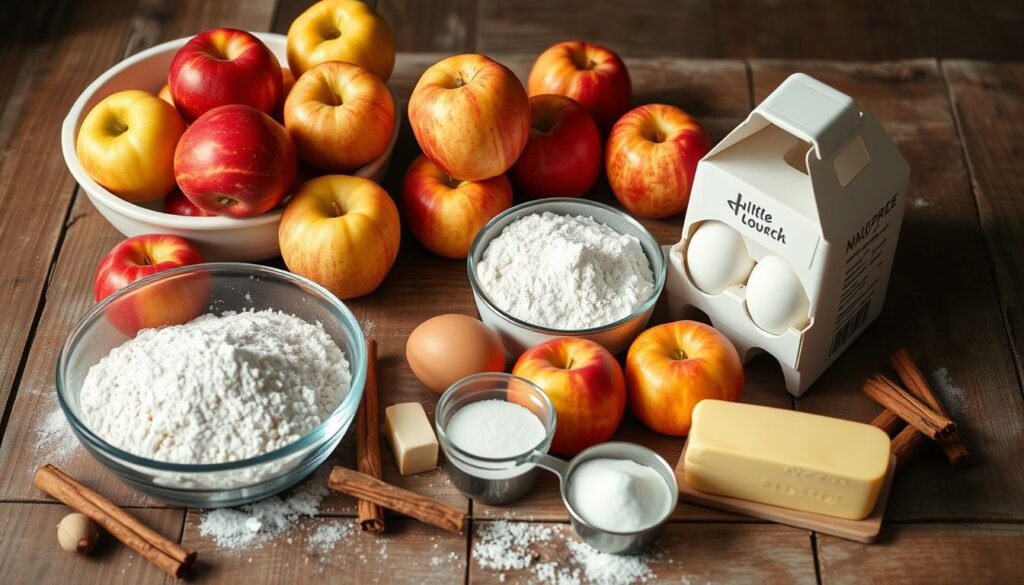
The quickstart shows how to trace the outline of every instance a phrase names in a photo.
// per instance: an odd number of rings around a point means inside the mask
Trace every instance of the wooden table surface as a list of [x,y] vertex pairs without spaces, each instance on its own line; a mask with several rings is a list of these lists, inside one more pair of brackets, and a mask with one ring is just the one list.
[[[978,456],[976,466],[952,472],[934,447],[897,475],[880,542],[867,545],[682,504],[659,542],[660,556],[650,564],[660,582],[845,582],[1018,583],[1024,571],[1024,411],[1021,382],[1024,335],[1024,158],[1024,64],[928,59],[875,63],[750,60],[703,60],[642,56],[626,59],[634,81],[634,103],[667,102],[691,111],[720,139],[792,71],[804,71],[849,94],[879,116],[912,167],[912,184],[886,307],[882,315],[802,399],[792,399],[784,390],[780,370],[770,358],[758,358],[747,366],[746,401],[867,421],[880,410],[858,390],[862,379],[884,367],[892,350],[906,345],[919,360]],[[267,0],[222,0],[169,11],[161,1],[116,0],[99,4],[42,1],[28,12],[0,53],[0,309],[0,404],[6,405],[0,427],[0,573],[6,583],[153,583],[166,577],[121,545],[109,544],[87,559],[57,549],[54,525],[67,510],[31,487],[33,469],[51,461],[200,553],[197,581],[213,583],[315,582],[499,582],[500,574],[480,568],[470,554],[480,528],[500,516],[555,526],[555,539],[535,551],[541,560],[564,558],[570,533],[554,482],[546,477],[532,496],[500,509],[468,501],[452,487],[443,471],[401,478],[385,450],[385,479],[465,508],[473,516],[471,534],[460,538],[398,517],[389,521],[385,555],[373,536],[353,535],[327,554],[307,552],[306,539],[320,525],[352,522],[354,503],[350,498],[329,495],[322,513],[255,551],[224,551],[197,531],[202,512],[167,505],[128,489],[71,441],[54,398],[54,366],[57,352],[75,323],[93,306],[92,275],[98,260],[122,238],[94,209],[65,168],[57,139],[61,120],[87,83],[120,59],[156,43],[217,26],[284,31],[297,8]],[[377,293],[348,303],[361,320],[375,323],[381,358],[382,402],[421,401],[432,414],[435,396],[415,381],[403,358],[406,337],[420,321],[444,311],[475,314],[463,264],[427,254],[406,232],[397,264]],[[402,108],[419,74],[441,54],[401,53],[390,85]],[[682,441],[652,434],[627,416],[617,438],[648,444],[674,463]],[[407,124],[403,130],[385,186],[393,196],[417,148]],[[683,216],[645,223],[663,244],[677,241]],[[536,54],[502,53],[497,41],[490,53],[523,77]],[[351,435],[331,460],[353,465]],[[601,182],[593,197],[609,201],[608,185]],[[525,581],[529,574],[510,572],[509,582]]]

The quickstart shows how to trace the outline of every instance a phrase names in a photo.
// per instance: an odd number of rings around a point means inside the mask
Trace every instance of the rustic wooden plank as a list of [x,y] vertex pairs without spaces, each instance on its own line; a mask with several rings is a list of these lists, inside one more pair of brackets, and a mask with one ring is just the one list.
[[872,373],[886,369],[889,355],[899,346],[906,346],[934,381],[938,392],[980,460],[971,469],[952,471],[934,448],[897,475],[887,515],[888,520],[929,519],[1020,519],[1024,514],[1024,472],[1018,463],[1024,455],[1024,408],[1003,326],[980,226],[942,77],[934,61],[908,61],[874,65],[776,62],[753,62],[752,67],[755,99],[761,100],[794,70],[802,70],[855,97],[861,107],[877,114],[912,167],[907,209],[884,313],[796,405],[802,410],[867,421],[881,409],[860,393],[860,384]]
[[972,583],[1015,583],[1024,573],[1024,527],[1018,524],[939,524],[907,525],[899,524],[883,529],[881,541],[871,545],[865,545],[825,535],[818,535],[817,549],[822,583],[826,585],[912,583],[949,584]]
[[62,118],[82,87],[113,61],[124,44],[128,26],[119,16],[132,10],[136,0],[124,0],[93,8],[75,3],[50,16],[61,25],[49,28],[46,36],[26,54],[28,65],[34,72],[30,83],[15,83],[22,94],[12,98],[4,114],[0,166],[0,237],[0,291],[6,322],[0,333],[0,404],[6,404],[45,284],[75,184],[66,171],[57,141]]
[[[72,511],[60,504],[0,503],[0,515],[4,520],[0,525],[0,566],[4,566],[3,579],[5,583],[23,583],[64,585],[68,583],[105,585],[113,582],[138,584],[149,583],[169,583],[174,582],[154,565],[106,533],[102,534],[96,549],[90,555],[81,555],[64,551],[58,546],[55,527],[64,516]],[[177,541],[185,514],[182,510],[132,509],[130,512],[161,533]]]
[[[40,500],[43,496],[31,487],[31,474],[40,465],[51,461],[121,505],[154,505],[158,503],[128,488],[81,449],[59,411],[54,391],[54,365],[58,351],[73,327],[93,307],[92,276],[101,257],[122,238],[82,196],[75,200],[59,257],[54,268],[46,300],[0,450],[0,498],[10,500]],[[25,144],[12,156],[19,167],[42,169],[36,184],[29,184],[29,192],[9,189],[14,167],[10,158],[0,168],[0,197],[19,195],[20,199],[10,204],[17,210],[0,216],[0,238],[32,239],[41,235],[28,231],[41,215],[39,201],[52,201],[55,208],[71,194],[73,182],[54,143],[29,140],[44,131],[34,126],[44,124],[56,125],[80,90],[121,55],[170,38],[220,25],[261,30],[269,24],[274,0],[265,0],[259,5],[247,0],[234,4],[234,13],[225,2],[213,8],[182,9],[172,0],[145,1],[133,15],[131,5],[120,9],[134,17],[119,20],[116,9],[110,16],[97,9],[72,19],[90,33],[68,30],[57,42],[54,54],[74,53],[78,59],[60,58],[58,65],[40,85],[62,101],[55,105],[50,97],[41,93],[37,99],[54,110],[31,109],[29,127],[18,131]],[[28,263],[6,256],[15,243],[0,251],[4,270]],[[4,308],[14,321],[18,300]],[[106,30],[107,21],[122,23],[119,29]],[[101,62],[87,61],[78,53],[90,53]],[[58,136],[56,128],[44,130],[52,136]],[[107,37],[93,38],[104,30]],[[53,167],[39,167],[40,160]],[[0,298],[12,298],[7,290]],[[102,18],[94,22],[97,12]],[[6,328],[0,336],[10,334]]]
[[[190,511],[186,519],[182,543],[196,550],[201,563],[197,565],[195,582],[224,584],[261,582],[266,583],[298,583],[315,582],[348,583],[462,583],[466,560],[466,536],[454,535],[411,520],[389,520],[387,532],[381,536],[360,532],[353,519],[328,517],[301,519],[293,529],[256,548],[236,550],[219,548],[213,541],[199,533],[199,515]],[[334,530],[343,536],[326,546],[315,537]]]
[[464,53],[473,51],[476,43],[477,4],[476,0],[450,0],[427,2],[412,0],[382,0],[378,3],[377,10],[388,22],[394,35],[396,47],[399,52],[422,51],[433,51],[449,53]]
[[720,55],[719,41],[714,25],[714,9],[710,0],[646,0],[627,2],[577,0],[555,3],[538,0],[507,2],[496,0],[480,0],[476,47],[484,53],[525,52],[534,57],[546,48],[558,42],[578,39],[605,45],[623,56],[653,56],[716,57]]
[[1024,6],[1014,0],[1003,0],[984,2],[964,2],[957,0],[917,0],[900,2],[852,0],[834,1],[826,5],[812,0],[789,1],[782,10],[779,3],[769,0],[716,0],[715,17],[723,57],[738,58],[831,59],[846,60],[889,60],[922,57],[962,57],[998,60],[1018,60],[1024,52],[1024,39],[1019,33],[1024,23]]
[[947,79],[977,204],[999,295],[1000,309],[1010,340],[1019,378],[1024,378],[1024,315],[1021,304],[1024,297],[1024,267],[1021,256],[1014,252],[1024,249],[1024,210],[1020,195],[1024,190],[1024,168],[1020,163],[1020,145],[1024,140],[1024,130],[1019,123],[1005,123],[1010,120],[1020,120],[1024,110],[1020,100],[1024,92],[1024,64],[996,64],[971,61],[955,61],[942,64]]
[[[720,583],[729,582],[792,583],[815,583],[815,568],[809,532],[776,525],[734,524],[685,524],[673,523],[667,525],[653,548],[646,556],[647,564],[654,576],[648,581],[662,583]],[[517,554],[528,552],[533,556],[530,566],[524,569],[503,571],[482,566],[479,558],[474,557],[470,567],[469,582],[493,584],[502,583],[555,582],[554,575],[564,572],[569,575],[580,565],[573,561],[574,553],[566,543],[578,540],[568,524],[533,524],[551,530],[548,540],[534,543],[523,552],[518,545],[512,547]],[[475,522],[474,548],[481,542],[481,529],[486,529],[490,522]],[[550,571],[538,576],[537,565],[552,564]],[[577,577],[584,582],[585,570],[581,569]]]

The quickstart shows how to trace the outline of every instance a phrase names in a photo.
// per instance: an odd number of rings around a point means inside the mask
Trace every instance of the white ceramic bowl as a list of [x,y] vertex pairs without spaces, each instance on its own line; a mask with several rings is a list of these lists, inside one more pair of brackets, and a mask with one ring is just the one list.
[[[113,93],[129,89],[139,89],[156,92],[166,83],[169,66],[176,52],[193,37],[185,37],[155,46],[130,57],[111,68],[90,84],[74,103],[62,126],[61,139],[64,158],[70,171],[98,211],[119,231],[126,236],[155,233],[179,235],[197,243],[209,260],[261,260],[279,255],[278,230],[282,209],[278,207],[258,217],[239,219],[224,217],[185,217],[162,212],[163,199],[141,205],[125,201],[96,183],[86,172],[78,160],[76,152],[76,138],[81,121],[98,102]],[[396,108],[394,130],[387,148],[380,157],[357,170],[352,174],[379,182],[385,174],[401,126],[401,110]],[[286,64],[286,36],[269,33],[252,33],[270,48],[282,64]]]
[[[653,313],[655,305],[664,287],[666,278],[666,264],[660,248],[652,234],[637,221],[622,211],[595,201],[571,198],[548,198],[528,202],[513,207],[496,216],[479,231],[472,245],[467,259],[468,277],[481,320],[499,334],[507,352],[516,358],[529,348],[559,337],[580,337],[597,342],[614,354],[624,351],[646,327]],[[509,314],[496,306],[482,290],[476,275],[477,267],[487,247],[509,224],[522,217],[546,212],[565,215],[590,217],[620,233],[634,236],[638,239],[649,261],[654,277],[654,289],[649,297],[630,314],[610,324],[581,330],[557,330],[528,323]]]

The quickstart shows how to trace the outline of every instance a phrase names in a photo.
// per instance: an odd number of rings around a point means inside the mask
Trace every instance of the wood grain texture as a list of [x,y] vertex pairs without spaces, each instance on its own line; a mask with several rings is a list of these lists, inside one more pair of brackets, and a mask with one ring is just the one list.
[[[654,547],[644,557],[654,577],[648,582],[667,583],[727,583],[741,582],[782,583],[815,583],[815,570],[809,532],[776,525],[732,524],[667,524]],[[469,582],[482,584],[544,582],[555,582],[551,579],[538,578],[537,565],[556,563],[555,572],[578,570],[581,579],[586,575],[585,569],[573,560],[574,554],[566,543],[578,540],[568,524],[537,523],[551,532],[547,539],[533,544],[527,551],[533,556],[528,568],[516,570],[502,570],[484,567],[478,558],[474,558],[470,567]],[[492,523],[478,521],[472,545],[477,548]]]
[[1024,105],[1020,102],[1024,93],[1024,64],[998,64],[963,61],[943,62],[943,64],[971,178],[985,239],[988,245],[988,258],[994,271],[1002,318],[1009,335],[1019,378],[1024,378],[1024,262],[1019,251],[1024,249],[1024,202],[1020,199],[1024,188],[1024,165],[1021,161],[1021,145],[1024,141],[1024,128],[1017,122],[1024,114]]
[[484,53],[522,52],[536,56],[551,45],[562,41],[579,39],[606,46],[622,56],[663,55],[681,57],[719,57],[719,42],[713,22],[713,9],[711,0],[635,0],[631,2],[617,2],[610,0],[571,0],[560,2],[533,0],[511,2],[500,0],[477,0],[480,4],[477,28],[477,49]]
[[[259,549],[241,550],[224,549],[200,533],[201,512],[190,511],[187,516],[182,540],[185,545],[197,550],[201,564],[197,564],[196,583],[234,584],[267,583],[401,583],[454,584],[463,582],[466,565],[466,536],[458,536],[406,519],[389,520],[387,533],[376,535],[361,532],[353,518],[303,518],[292,529],[264,543]],[[331,545],[315,537],[335,530],[343,536]]]
[[1019,519],[1024,515],[1024,471],[1018,463],[1024,455],[1024,407],[1001,316],[978,217],[942,77],[934,61],[911,61],[875,65],[775,62],[753,62],[754,97],[760,101],[793,71],[801,70],[854,97],[861,108],[875,112],[911,166],[911,179],[904,221],[885,307],[881,316],[796,404],[802,410],[868,422],[879,410],[860,390],[861,381],[878,371],[888,371],[888,357],[897,347],[906,346],[915,356],[967,440],[978,449],[978,465],[966,470],[950,470],[935,446],[897,475],[886,520]]
[[[38,585],[65,585],[69,583],[103,585],[114,582],[140,584],[173,583],[160,569],[106,533],[101,534],[97,547],[90,555],[81,555],[64,551],[59,547],[56,537],[56,526],[71,509],[59,504],[0,503],[0,544],[0,566],[4,567],[3,580],[7,583],[32,583]],[[132,509],[130,511],[160,533],[177,540],[185,515],[181,510]]]
[[1024,527],[1018,524],[949,524],[899,525],[891,524],[885,528],[879,541],[872,545],[865,545],[827,536],[818,536],[817,547],[822,585],[915,583],[944,584],[954,585],[964,583],[1016,583],[1024,572]]
[[771,0],[715,0],[715,16],[723,57],[734,58],[836,59],[843,60],[891,60],[922,57],[958,57],[1018,60],[1024,53],[1024,38],[1019,33],[1024,23],[1024,6],[1015,0],[974,1],[948,0],[910,0],[899,2],[880,0],[845,0],[823,3],[810,0],[793,0],[783,3]]
[[435,51],[450,53],[473,52],[476,46],[477,0],[435,0],[428,2],[420,0],[380,0],[377,4],[377,10],[389,24],[395,39],[396,49],[400,52]]
[[[44,462],[56,463],[77,479],[93,487],[120,505],[155,505],[159,503],[128,488],[78,446],[58,408],[54,388],[54,368],[59,350],[73,327],[94,305],[92,286],[95,267],[104,254],[122,238],[82,195],[75,200],[67,224],[63,225],[64,211],[75,187],[54,143],[32,139],[37,135],[58,136],[57,125],[78,93],[97,75],[127,53],[177,36],[219,25],[260,30],[269,26],[274,0],[220,2],[214,7],[197,1],[196,7],[167,0],[144,0],[135,10],[135,3],[85,11],[84,4],[73,3],[85,12],[70,19],[74,29],[63,32],[52,48],[58,60],[38,88],[35,106],[22,114],[28,118],[17,129],[17,145],[13,154],[0,162],[0,199],[17,196],[0,216],[0,259],[4,259],[0,271],[15,269],[24,272],[18,291],[5,290],[3,276],[0,281],[3,298],[14,298],[4,306],[12,325],[0,331],[0,339],[18,327],[21,317],[31,317],[33,311],[19,308],[31,295],[25,287],[31,274],[25,270],[37,255],[35,270],[48,268],[49,252],[24,253],[25,258],[9,259],[4,255],[19,251],[22,242],[37,242],[50,229],[54,246],[59,233],[64,229],[63,244],[52,274],[43,309],[0,450],[0,499],[39,500],[43,496],[31,487],[31,473]],[[12,190],[10,184],[29,168],[38,173],[37,179]],[[60,215],[52,229],[39,225],[46,213]],[[1,351],[0,370],[10,352]],[[41,270],[40,279],[49,271]]]

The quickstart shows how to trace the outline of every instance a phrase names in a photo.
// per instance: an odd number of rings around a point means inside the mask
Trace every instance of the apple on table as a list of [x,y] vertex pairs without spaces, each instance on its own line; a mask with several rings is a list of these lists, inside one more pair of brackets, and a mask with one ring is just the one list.
[[318,64],[330,61],[340,61],[360,65],[385,82],[389,79],[393,69],[395,57],[395,45],[391,31],[386,21],[363,2],[356,0],[321,0],[310,7],[293,21],[287,33],[287,59],[292,73],[297,77]]
[[375,159],[386,150],[393,132],[395,119],[394,104],[387,86],[376,76],[359,65],[337,61],[331,61],[319,64],[308,70],[296,81],[284,105],[284,124],[294,142],[300,157],[314,166],[330,171],[350,171]]
[[93,107],[83,120],[76,139],[76,155],[85,172],[100,185],[121,198],[134,203],[153,201],[162,197],[175,187],[175,181],[173,161],[176,145],[186,129],[185,123],[174,107],[153,94],[137,90],[127,90],[111,94]]
[[279,228],[279,239],[282,256],[288,269],[325,287],[342,300],[368,294],[379,286],[395,262],[399,248],[401,232],[398,210],[386,191],[370,179],[344,175],[325,175],[308,181],[301,185],[285,206]]
[[446,58],[427,69],[420,78],[411,95],[408,106],[409,120],[418,143],[426,156],[452,178],[475,181],[491,178],[506,172],[518,158],[528,140],[530,131],[530,104],[525,90],[514,74],[504,66],[482,55],[465,54]]
[[602,160],[602,149],[600,133],[591,116],[585,108],[573,99],[555,94],[541,94],[529,98],[531,109],[531,126],[529,139],[523,151],[508,173],[518,191],[531,198],[550,197],[579,197],[584,195],[593,187],[600,173]]
[[[522,354],[512,370],[512,374],[528,379],[541,388],[553,403],[557,418],[556,430],[551,447],[552,452],[565,455],[572,455],[588,447],[609,440],[618,427],[624,414],[626,399],[626,386],[622,369],[613,355],[597,342],[580,338],[565,337],[553,339],[532,348]],[[517,401],[515,395],[510,392],[509,400]]]
[[[209,300],[210,282],[203,273],[196,273],[156,283],[117,299],[108,309],[109,320],[124,334],[132,337],[141,329],[185,323],[202,314]],[[94,275],[94,297],[98,303],[132,283],[144,278],[170,269],[204,263],[204,256],[192,242],[178,236],[163,234],[150,234],[130,237],[116,245],[100,262]]]
[[660,433],[682,437],[690,432],[692,409],[701,400],[710,398],[731,401],[739,401],[744,385],[743,366],[735,346],[722,333],[710,326],[699,322],[683,320],[656,326],[645,331],[633,342],[627,354],[625,376],[631,410],[647,426]]
[[193,204],[207,213],[242,218],[260,215],[278,205],[293,187],[297,170],[297,159],[295,147],[287,131],[266,113],[244,105],[227,105],[210,110],[190,125],[179,140],[174,159],[174,173],[179,187]]
[[449,258],[466,258],[472,243],[480,229],[495,216],[511,206],[513,199],[512,187],[504,174],[480,181],[469,181],[453,179],[421,153],[413,162],[407,170],[402,187],[401,200],[402,215],[409,230],[422,245],[435,254]]
[[603,133],[607,133],[612,126],[629,108],[631,96],[631,81],[626,66],[618,55],[603,46],[579,41],[568,41],[554,45],[543,52],[534,63],[529,74],[527,86],[529,95],[556,94],[563,95],[576,100],[588,110]]
[[633,109],[616,122],[607,141],[605,157],[606,174],[613,192],[621,204],[633,215],[648,218],[664,218],[683,211],[687,206],[697,165],[710,149],[710,137],[697,120],[677,107],[663,104],[649,104]]
[[268,114],[273,113],[281,98],[283,81],[279,62],[270,49],[251,33],[237,29],[221,28],[203,32],[189,40],[175,55],[170,66],[168,81],[172,102],[189,122],[195,120],[208,111],[221,106],[233,104],[247,105]]

